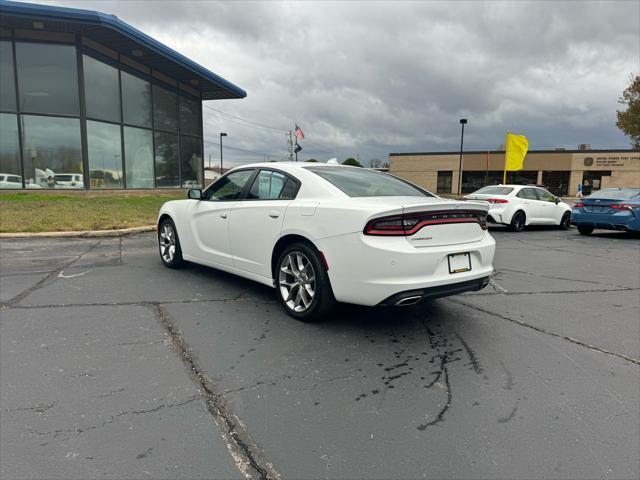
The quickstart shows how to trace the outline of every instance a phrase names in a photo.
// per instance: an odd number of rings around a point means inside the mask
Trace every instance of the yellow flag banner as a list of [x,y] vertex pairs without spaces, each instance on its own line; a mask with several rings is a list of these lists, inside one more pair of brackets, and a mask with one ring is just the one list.
[[523,162],[528,150],[528,141],[526,137],[522,135],[517,135],[507,132],[506,137],[505,167],[505,171],[515,171],[523,169]]

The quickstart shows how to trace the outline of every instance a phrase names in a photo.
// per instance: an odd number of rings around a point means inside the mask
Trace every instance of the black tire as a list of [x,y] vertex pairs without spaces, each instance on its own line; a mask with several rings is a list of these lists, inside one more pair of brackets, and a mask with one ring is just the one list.
[[511,220],[509,227],[511,231],[516,232],[521,232],[525,229],[526,221],[526,216],[523,211],[519,210],[519,211],[515,212]]
[[[311,245],[301,242],[297,242],[289,245],[285,248],[278,259],[274,274],[276,286],[276,294],[280,303],[286,312],[295,319],[306,322],[310,322],[320,320],[325,316],[336,306],[336,302],[324,263],[318,251]],[[295,260],[295,265],[291,265],[291,261],[295,259],[301,260]],[[305,268],[299,268],[302,263]],[[313,275],[313,281],[310,280]]]
[[593,232],[594,228],[593,226],[585,225],[578,225],[578,227],[577,227],[580,234],[585,235],[589,235]]
[[158,245],[161,260],[166,267],[171,268],[182,268],[186,263],[183,258],[177,230],[173,221],[169,218],[164,218],[159,224],[157,233]]
[[560,223],[559,228],[563,230],[568,230],[570,227],[571,223],[571,212],[565,212],[562,217]]

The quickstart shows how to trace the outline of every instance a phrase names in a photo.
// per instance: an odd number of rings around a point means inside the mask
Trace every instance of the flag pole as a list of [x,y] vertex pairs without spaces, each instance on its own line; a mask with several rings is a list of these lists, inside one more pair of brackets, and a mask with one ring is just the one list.
[[507,184],[506,183],[507,171],[507,165],[509,138],[508,139],[509,134],[508,130],[505,137],[505,153],[504,166],[503,181],[503,185]]

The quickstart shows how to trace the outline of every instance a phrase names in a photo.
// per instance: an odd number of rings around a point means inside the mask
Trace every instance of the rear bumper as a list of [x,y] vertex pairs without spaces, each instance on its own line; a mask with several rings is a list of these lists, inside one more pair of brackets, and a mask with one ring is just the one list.
[[[328,273],[335,298],[339,301],[369,306],[374,306],[397,294],[410,291],[431,289],[435,294],[441,286],[445,296],[460,292],[453,291],[461,284],[473,283],[472,291],[493,273],[493,261],[495,250],[495,241],[487,231],[479,241],[458,244],[427,247],[415,247],[404,237],[379,237],[365,236],[361,232],[318,240],[316,244],[326,257],[329,267]],[[470,254],[471,271],[451,274],[449,270],[448,254],[463,253]]]
[[640,231],[640,216],[636,216],[630,211],[619,212],[614,214],[608,213],[591,213],[587,212],[573,211],[571,215],[571,224],[577,226],[589,226],[598,229],[625,231]]
[[443,285],[421,289],[404,291],[393,295],[382,301],[378,306],[406,306],[415,304],[424,300],[445,297],[471,291],[478,291],[486,287],[490,281],[490,276],[477,279],[456,283]]

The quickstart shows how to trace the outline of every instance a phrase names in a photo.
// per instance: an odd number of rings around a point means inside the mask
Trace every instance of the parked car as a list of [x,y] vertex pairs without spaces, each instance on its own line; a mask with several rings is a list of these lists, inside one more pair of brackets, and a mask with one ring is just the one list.
[[[22,189],[22,177],[19,175],[0,173],[0,189]],[[28,189],[34,189],[41,188],[40,186],[28,180],[24,186]]]
[[463,198],[467,199],[487,202],[489,206],[488,219],[490,223],[507,225],[513,232],[521,232],[529,225],[555,225],[563,229],[570,228],[571,207],[560,198],[552,194],[544,188],[522,185],[496,185],[484,187]]
[[53,176],[55,183],[56,187],[64,188],[68,188],[83,189],[84,187],[83,178],[83,174],[59,173]]
[[364,305],[410,305],[427,298],[444,296],[485,288],[492,273],[495,242],[486,229],[487,204],[443,199],[394,176],[361,168],[318,164],[262,163],[233,169],[204,190],[190,189],[187,199],[167,202],[161,207],[158,218],[158,242],[161,259],[167,267],[174,268],[188,261],[217,268],[276,288],[278,298],[287,313],[300,320],[309,321],[325,316],[338,301]]
[[591,234],[595,228],[601,229],[634,232],[640,232],[640,188],[611,188],[600,190],[577,202],[572,209],[571,223],[577,226],[579,233],[586,235]]

